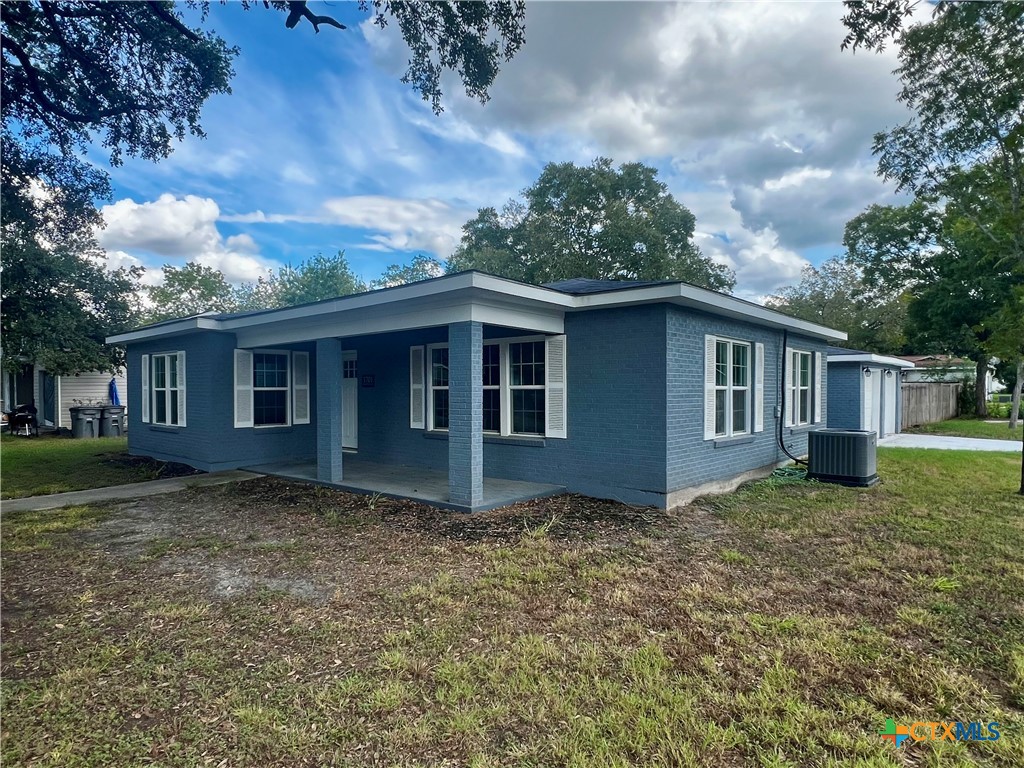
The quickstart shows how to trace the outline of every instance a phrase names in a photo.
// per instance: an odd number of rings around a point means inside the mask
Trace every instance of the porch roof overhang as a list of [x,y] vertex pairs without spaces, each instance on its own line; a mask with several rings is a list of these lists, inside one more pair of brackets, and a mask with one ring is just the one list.
[[885,356],[871,353],[851,354],[837,354],[831,353],[827,356],[829,364],[844,363],[858,363],[879,365],[904,369],[910,369],[915,367],[914,364],[896,357]]
[[683,283],[672,283],[575,296],[555,289],[532,285],[475,271],[468,271],[420,282],[288,308],[233,314],[207,314],[164,322],[107,338],[107,343],[124,344],[205,330],[236,333],[239,346],[251,347],[290,343],[330,337],[338,338],[446,325],[454,322],[471,321],[550,334],[563,332],[565,313],[652,303],[670,303],[714,314],[825,339],[845,340],[845,333],[794,318],[750,302]]

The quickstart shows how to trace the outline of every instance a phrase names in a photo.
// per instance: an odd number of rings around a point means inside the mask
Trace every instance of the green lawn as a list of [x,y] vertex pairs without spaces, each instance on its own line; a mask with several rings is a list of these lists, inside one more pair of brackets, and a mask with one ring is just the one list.
[[56,493],[143,481],[155,478],[157,465],[129,459],[126,452],[127,438],[74,439],[54,437],[27,438],[5,435],[0,440],[0,497],[5,499]]
[[1024,439],[1024,424],[1013,431],[1009,430],[1008,423],[989,423],[984,420],[976,419],[959,418],[920,426],[905,430],[912,433],[943,435],[962,437],[1014,440],[1018,441]]
[[[352,495],[268,479],[144,500],[127,510],[86,509],[4,516],[2,758],[8,765],[453,766],[859,766],[1024,766],[1024,498],[1017,495],[1020,459],[1012,454],[880,449],[881,484],[868,490],[781,480],[762,481],[670,514],[568,496],[478,515],[453,515],[402,501]],[[999,721],[1002,739],[988,742],[912,742],[897,749],[877,735],[888,717],[905,726],[917,721]]]

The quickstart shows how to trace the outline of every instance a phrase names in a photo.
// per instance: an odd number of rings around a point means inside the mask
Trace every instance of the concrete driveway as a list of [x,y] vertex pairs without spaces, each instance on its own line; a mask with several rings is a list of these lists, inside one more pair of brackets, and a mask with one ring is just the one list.
[[897,434],[882,439],[877,442],[879,447],[912,448],[951,450],[995,451],[1002,452],[1021,452],[1022,448],[1021,441],[930,435],[906,434]]

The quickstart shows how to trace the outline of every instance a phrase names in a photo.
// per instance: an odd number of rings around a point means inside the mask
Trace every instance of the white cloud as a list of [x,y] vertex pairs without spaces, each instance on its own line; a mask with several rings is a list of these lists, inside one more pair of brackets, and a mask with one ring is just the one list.
[[101,210],[106,226],[97,233],[98,243],[110,253],[118,254],[115,259],[130,259],[143,264],[142,253],[151,257],[148,261],[151,265],[155,258],[169,263],[194,261],[221,271],[230,282],[237,282],[254,279],[276,265],[273,261],[261,257],[256,242],[247,234],[238,234],[225,239],[216,226],[221,211],[214,200],[191,195],[180,198],[165,193],[155,201],[139,203],[127,198],[105,206]]
[[775,191],[791,187],[799,187],[808,180],[813,179],[829,179],[832,175],[832,171],[828,169],[823,169],[807,167],[786,173],[778,179],[769,179],[764,182],[763,188],[768,191]]
[[685,201],[697,218],[696,242],[706,256],[733,269],[737,278],[736,295],[752,300],[771,293],[779,287],[798,279],[802,269],[808,262],[795,251],[781,244],[778,234],[769,226],[754,231],[743,226],[740,214],[731,206],[729,193],[725,189],[686,194]]
[[403,251],[422,250],[441,257],[448,257],[459,242],[462,226],[475,212],[434,198],[416,199],[369,195],[330,198],[315,214],[268,214],[262,211],[224,216],[225,221],[252,223],[298,223],[343,226],[365,231],[367,242],[358,245],[366,250],[383,251]]

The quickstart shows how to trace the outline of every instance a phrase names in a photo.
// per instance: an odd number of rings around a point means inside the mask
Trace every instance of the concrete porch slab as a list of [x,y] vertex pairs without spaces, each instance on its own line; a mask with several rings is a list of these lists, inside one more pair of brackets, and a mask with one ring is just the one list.
[[[368,494],[379,493],[388,497],[418,501],[442,508],[463,512],[480,512],[527,500],[555,495],[566,491],[562,486],[485,477],[482,503],[471,508],[449,502],[448,470],[433,470],[424,468],[385,464],[363,460],[347,453],[344,458],[342,483],[336,484],[318,483],[336,489]],[[317,468],[314,462],[279,462],[245,468],[263,474],[317,483]]]

